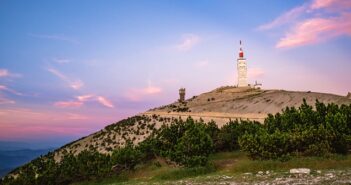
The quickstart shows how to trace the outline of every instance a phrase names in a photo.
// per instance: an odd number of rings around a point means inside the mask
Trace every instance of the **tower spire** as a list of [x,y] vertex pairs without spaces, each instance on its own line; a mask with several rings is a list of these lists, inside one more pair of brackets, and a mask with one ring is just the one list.
[[239,57],[242,58],[244,57],[244,53],[242,49],[242,42],[240,39],[239,44],[240,44]]

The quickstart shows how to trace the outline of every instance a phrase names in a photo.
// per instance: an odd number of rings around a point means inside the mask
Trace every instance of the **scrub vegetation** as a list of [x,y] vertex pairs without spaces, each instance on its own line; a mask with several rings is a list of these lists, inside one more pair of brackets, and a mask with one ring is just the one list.
[[[62,152],[60,160],[55,159],[55,152],[40,157],[25,165],[13,171],[0,181],[0,184],[68,184],[86,181],[99,182],[103,179],[108,179],[116,182],[136,179],[161,181],[166,180],[174,180],[207,174],[226,173],[234,174],[262,170],[284,170],[294,166],[302,158],[305,166],[314,166],[322,169],[327,168],[332,164],[338,164],[339,168],[350,165],[350,158],[348,154],[351,144],[351,105],[340,105],[330,104],[326,105],[316,100],[315,109],[304,101],[299,108],[289,107],[285,108],[282,113],[267,116],[263,124],[255,121],[239,120],[232,120],[220,128],[213,122],[195,121],[190,116],[187,120],[177,119],[171,119],[169,124],[164,124],[159,128],[155,128],[148,116],[138,116],[126,119],[112,125],[107,126],[101,134],[105,139],[105,146],[117,141],[104,136],[110,132],[126,133],[132,126],[137,125],[138,130],[132,132],[149,132],[146,139],[137,143],[129,136],[125,136],[126,141],[122,147],[107,149],[107,153],[101,153],[93,146],[76,154],[71,151]],[[163,120],[164,118],[154,115],[153,119]]]

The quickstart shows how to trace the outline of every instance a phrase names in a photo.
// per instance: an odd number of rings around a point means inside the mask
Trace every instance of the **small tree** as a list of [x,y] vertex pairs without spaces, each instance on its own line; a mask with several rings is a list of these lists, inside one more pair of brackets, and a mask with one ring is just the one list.
[[187,130],[176,146],[175,161],[188,167],[203,166],[207,165],[209,154],[213,152],[213,143],[211,137],[206,133],[204,128],[202,125],[198,124],[193,124],[192,127]]
[[133,145],[129,142],[128,141],[125,147],[114,151],[111,157],[112,164],[114,165],[113,167],[117,173],[118,173],[123,170],[133,170],[138,163],[140,162],[141,156],[141,152],[137,149],[135,149]]

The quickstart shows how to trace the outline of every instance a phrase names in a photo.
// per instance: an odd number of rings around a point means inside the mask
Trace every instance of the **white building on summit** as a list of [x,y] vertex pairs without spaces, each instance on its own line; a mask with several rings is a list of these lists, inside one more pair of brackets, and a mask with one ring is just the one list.
[[240,39],[240,43],[239,58],[238,57],[237,62],[238,80],[238,87],[246,87],[248,86],[247,77],[247,66],[246,59],[244,57],[244,53],[242,49],[242,46],[241,41]]

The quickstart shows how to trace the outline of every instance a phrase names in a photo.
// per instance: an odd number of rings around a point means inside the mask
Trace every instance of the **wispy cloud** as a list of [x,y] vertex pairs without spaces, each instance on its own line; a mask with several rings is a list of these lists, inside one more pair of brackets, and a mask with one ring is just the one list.
[[8,69],[1,69],[0,67],[0,78],[3,77],[20,77],[23,75],[19,74],[10,72]]
[[190,50],[195,46],[201,41],[200,36],[193,34],[184,34],[182,37],[182,41],[178,44],[176,46],[177,49],[181,51],[188,51]]
[[346,35],[351,36],[351,14],[347,13],[339,17],[327,18],[319,18],[309,19],[302,22],[298,24],[283,37],[279,41],[276,46],[278,48],[284,48],[295,47],[304,45],[309,44],[313,44],[321,42],[337,36]]
[[115,107],[113,103],[107,98],[102,96],[99,96],[91,94],[86,94],[88,95],[84,95],[78,96],[74,99],[76,100],[64,101],[59,101],[54,103],[54,106],[62,108],[75,108],[83,106],[86,102],[97,102],[102,105],[109,108],[113,108]]
[[261,30],[270,30],[287,23],[290,27],[279,40],[276,45],[277,48],[289,48],[318,43],[340,36],[351,36],[351,1],[339,0],[312,0],[283,14],[270,23],[262,25],[258,28]]
[[43,39],[46,39],[60,41],[67,42],[73,44],[77,44],[81,43],[77,40],[73,38],[65,36],[66,35],[54,34],[35,34],[29,33],[31,34],[27,34],[31,37]]
[[112,102],[106,98],[102,96],[97,96],[97,101],[101,104],[105,106],[105,107],[114,108],[114,106]]
[[349,9],[351,6],[351,1],[347,0],[314,0],[311,5],[311,9],[318,9],[325,8],[334,11],[345,9]]
[[83,102],[79,101],[57,101],[59,102],[55,102],[54,105],[54,106],[63,108],[72,107],[79,107],[83,105]]
[[59,58],[55,58],[52,60],[56,63],[61,64],[66,64],[71,63],[71,60],[69,59]]
[[81,89],[84,85],[84,84],[81,80],[77,79],[78,80],[72,80],[62,73],[56,69],[54,68],[47,68],[48,71],[56,76],[67,83],[72,89],[77,90]]
[[15,104],[15,101],[4,97],[0,94],[0,105],[5,104]]
[[[50,138],[56,136],[73,136],[71,135],[79,136],[84,135],[92,131],[87,124],[94,122],[98,122],[98,120],[104,119],[104,117],[91,115],[92,114],[84,114],[73,112],[67,112],[44,110],[39,110],[23,108],[0,108],[0,139],[4,140],[9,139],[23,139],[34,138],[41,139],[44,137]],[[46,124],[46,123],[50,120],[50,124]]]
[[74,80],[76,81],[71,81],[70,83],[70,87],[76,90],[81,89],[84,85],[84,83],[80,80]]
[[303,5],[294,8],[286,12],[280,16],[273,20],[273,21],[263,25],[259,26],[258,30],[268,30],[285,24],[290,23],[295,20],[299,17],[306,11],[308,6],[307,5]]
[[[8,93],[13,94],[19,96],[23,96],[23,94],[7,86],[3,85],[0,84],[0,104],[13,104],[17,103],[13,100],[6,97],[5,96],[5,92]],[[13,73],[6,69],[0,69],[0,78],[18,77],[22,77],[20,76],[22,75]]]
[[0,91],[6,91],[19,96],[22,96],[23,94],[12,89],[6,86],[2,85],[0,85]]
[[0,69],[0,77],[4,77],[9,76],[9,73],[7,69]]
[[86,101],[93,100],[95,96],[96,95],[90,94],[86,94],[88,95],[83,95],[75,97],[80,101],[85,102]]
[[66,118],[70,120],[84,120],[89,119],[89,117],[85,115],[78,114],[72,113],[66,113]]
[[143,98],[147,96],[160,94],[162,92],[162,88],[155,86],[151,85],[151,83],[149,82],[147,87],[143,88],[135,88],[127,90],[127,93],[126,91],[125,95],[129,100],[134,101],[139,101]]

